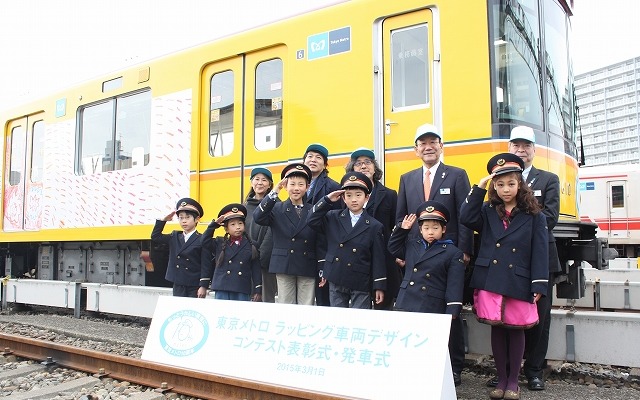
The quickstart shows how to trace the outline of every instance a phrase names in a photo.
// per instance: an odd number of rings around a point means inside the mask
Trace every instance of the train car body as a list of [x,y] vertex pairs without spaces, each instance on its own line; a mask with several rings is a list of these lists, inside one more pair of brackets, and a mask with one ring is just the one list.
[[473,184],[486,174],[485,165],[491,155],[506,150],[510,128],[523,123],[536,130],[536,167],[558,173],[561,186],[561,221],[556,229],[562,262],[591,258],[597,243],[576,249],[574,239],[593,240],[594,227],[579,222],[576,190],[577,176],[573,82],[568,43],[571,3],[557,0],[494,0],[482,1],[356,0],[344,2],[227,37],[116,72],[19,107],[0,116],[5,135],[1,243],[7,275],[18,276],[35,268],[42,279],[149,285],[163,284],[163,266],[142,261],[140,254],[150,249],[149,237],[155,219],[167,215],[178,198],[190,195],[205,206],[204,224],[225,204],[243,200],[249,188],[249,172],[255,166],[267,166],[277,175],[287,163],[301,160],[309,143],[320,142],[330,150],[329,174],[338,181],[353,149],[363,146],[373,149],[384,170],[384,184],[397,190],[400,175],[421,165],[414,152],[413,134],[418,125],[431,122],[443,130],[444,162],[466,169]]
[[636,258],[640,256],[640,165],[635,163],[630,165],[618,165],[585,167],[579,168],[580,211],[582,220],[596,223],[599,229],[597,235],[607,240],[610,247],[615,248],[620,257],[629,258]]

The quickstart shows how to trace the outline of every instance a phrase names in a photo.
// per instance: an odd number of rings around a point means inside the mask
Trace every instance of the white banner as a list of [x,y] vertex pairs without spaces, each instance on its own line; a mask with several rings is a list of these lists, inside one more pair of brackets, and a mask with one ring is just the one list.
[[160,296],[142,355],[144,360],[234,377],[307,390],[366,399],[456,399],[448,351],[450,319],[448,315],[306,306]]

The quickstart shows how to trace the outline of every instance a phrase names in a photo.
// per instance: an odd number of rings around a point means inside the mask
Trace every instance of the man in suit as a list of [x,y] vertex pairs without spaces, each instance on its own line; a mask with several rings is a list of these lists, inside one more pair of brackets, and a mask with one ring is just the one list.
[[[207,275],[205,265],[211,262],[211,250],[201,244],[200,233],[196,231],[197,224],[203,215],[203,208],[196,200],[189,198],[183,198],[176,204],[176,210],[161,219],[157,220],[151,235],[152,242],[163,243],[169,247],[169,261],[165,279],[173,283],[173,295],[181,297],[194,297],[205,298],[211,277]],[[173,220],[174,215],[177,215],[182,230],[175,230],[169,234],[162,234],[166,222]]]
[[528,380],[528,390],[544,390],[545,386],[543,375],[543,371],[546,367],[546,354],[548,346],[550,324],[554,274],[560,271],[561,267],[559,262],[555,239],[552,231],[558,221],[560,200],[559,196],[560,188],[558,176],[550,172],[538,169],[533,166],[533,160],[535,156],[535,134],[532,128],[525,126],[517,126],[512,129],[509,144],[509,152],[518,156],[524,161],[525,168],[523,172],[523,177],[541,206],[547,222],[549,247],[549,279],[548,292],[537,303],[539,318],[539,324],[530,329],[525,331],[525,338],[526,346],[525,351],[526,359],[523,370]]
[[[419,168],[403,174],[400,179],[396,215],[396,223],[401,224],[405,216],[411,214],[425,201],[434,200],[443,204],[450,212],[450,218],[446,226],[446,234],[444,239],[450,239],[463,253],[465,265],[467,265],[473,252],[473,232],[459,223],[459,210],[467,195],[470,190],[470,183],[467,173],[463,169],[443,164],[440,159],[443,149],[442,137],[438,128],[431,124],[424,124],[417,128],[414,139],[415,155],[422,160],[423,165]],[[452,319],[449,348],[455,385],[459,385],[461,381],[461,374],[464,364],[464,335],[461,318]],[[418,235],[417,224],[412,227],[411,235]],[[399,264],[403,265],[404,261],[398,260]]]

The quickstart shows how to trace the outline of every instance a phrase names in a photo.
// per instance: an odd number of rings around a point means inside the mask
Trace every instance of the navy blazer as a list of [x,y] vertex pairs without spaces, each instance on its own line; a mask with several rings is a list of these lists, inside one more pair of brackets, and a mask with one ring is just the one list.
[[560,190],[559,179],[557,175],[548,171],[540,170],[532,166],[527,177],[526,182],[541,206],[546,219],[549,237],[549,268],[550,272],[559,272],[561,268],[558,258],[557,248],[555,246],[555,238],[553,233],[553,229],[556,225],[559,219],[560,199]]
[[402,228],[396,228],[392,235],[388,245],[390,252],[396,257],[406,261],[404,278],[401,284],[395,308],[404,311],[449,314],[456,316],[460,313],[462,306],[465,266],[462,252],[448,240],[435,242],[425,249],[426,242],[421,238],[415,238],[407,240],[410,231]]
[[548,232],[544,213],[531,214],[523,212],[517,212],[506,230],[495,208],[487,202],[483,203],[487,190],[474,185],[461,209],[460,219],[466,226],[480,233],[480,244],[471,279],[470,287],[482,289],[532,303],[534,292],[546,295],[549,275],[548,260]]
[[175,230],[168,234],[163,234],[162,232],[166,224],[165,220],[156,220],[151,236],[152,241],[168,244],[169,248],[169,260],[165,279],[177,285],[190,286],[198,286],[205,287],[209,286],[209,277],[202,275],[203,270],[203,265],[211,260],[211,254],[209,250],[202,246],[200,235],[196,230],[183,245],[183,231]]
[[[326,195],[332,192],[340,189],[342,187],[336,181],[328,177],[327,171],[323,171],[316,179],[311,196],[305,196],[305,202],[311,205],[315,204],[319,201]],[[338,209],[342,207],[342,202],[335,202],[332,206],[333,209]]]
[[[397,192],[385,186],[377,181],[374,185],[368,201],[365,207],[365,211],[383,224],[384,243],[387,244],[395,225],[395,214],[397,206]],[[402,280],[402,271],[395,261],[395,257],[391,254],[385,246],[385,250],[387,274],[387,290],[384,297],[389,296],[391,300],[397,296],[400,284]]]
[[356,224],[352,227],[350,214],[348,209],[340,210],[332,210],[334,202],[329,201],[327,196],[316,204],[309,215],[307,222],[310,227],[325,235],[327,239],[327,252],[323,270],[323,277],[328,281],[336,285],[359,291],[386,290],[386,273],[383,228],[382,224],[372,217],[364,210]]
[[223,260],[219,266],[215,267],[212,279],[211,289],[215,291],[217,290],[249,294],[261,294],[262,290],[262,277],[259,256],[253,258],[252,244],[245,235],[239,245],[235,245],[231,246],[226,238],[222,237],[215,238],[213,247],[214,263],[217,259],[224,245],[225,248]]
[[318,262],[324,260],[323,242],[319,240],[315,231],[306,225],[307,215],[310,211],[311,205],[304,203],[300,217],[290,200],[281,202],[266,196],[254,211],[253,219],[257,224],[271,227],[273,246],[269,269],[271,273],[311,277],[317,277],[318,271]]
[[[429,200],[435,200],[445,205],[450,212],[450,219],[447,224],[446,233],[444,239],[450,239],[460,250],[469,255],[473,255],[473,231],[465,227],[459,220],[460,207],[464,201],[470,189],[468,174],[462,169],[440,163],[433,178]],[[396,214],[396,224],[400,224],[405,216],[416,212],[417,207],[425,201],[423,189],[423,169],[421,167],[401,175]],[[417,224],[413,225],[411,234],[418,236]]]

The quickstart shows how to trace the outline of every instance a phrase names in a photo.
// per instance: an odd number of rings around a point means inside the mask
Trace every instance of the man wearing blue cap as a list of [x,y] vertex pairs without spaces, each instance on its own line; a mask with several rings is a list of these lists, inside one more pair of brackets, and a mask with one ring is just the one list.
[[[465,264],[467,265],[473,252],[473,231],[462,225],[459,220],[459,213],[460,207],[470,189],[470,183],[466,170],[441,163],[441,157],[443,149],[442,137],[438,128],[431,124],[424,124],[417,128],[414,138],[414,149],[417,157],[421,159],[423,165],[419,168],[403,174],[400,179],[396,217],[396,224],[401,224],[405,216],[413,212],[424,201],[435,200],[443,204],[450,211],[450,218],[446,226],[445,239],[450,239],[463,252]],[[465,354],[462,320],[459,318],[452,320],[449,348],[455,385],[459,385],[461,381],[461,374],[464,364],[464,352]],[[418,236],[418,229],[415,224],[411,229],[411,235]],[[398,261],[402,266],[404,261]]]
[[[326,195],[336,190],[340,189],[340,185],[335,181],[328,177],[328,158],[329,154],[326,147],[318,143],[314,143],[307,147],[303,160],[304,165],[310,169],[312,176],[306,195],[306,203],[311,205],[315,204]],[[330,306],[328,285],[325,287],[319,287],[320,280],[319,276],[316,280],[316,305],[323,306]],[[320,246],[326,248],[326,240],[323,235],[318,235],[320,242]],[[342,208],[341,202],[337,202],[331,206],[334,210]],[[324,260],[320,260],[319,268],[321,269]]]
[[[153,242],[163,243],[169,246],[169,259],[165,279],[173,283],[173,295],[180,297],[195,297],[202,298],[206,297],[210,279],[203,264],[211,261],[211,253],[209,249],[202,246],[200,235],[196,230],[197,225],[204,212],[202,206],[195,200],[191,198],[183,198],[178,201],[176,209],[163,218],[156,220],[151,236]],[[175,230],[168,234],[162,233],[166,223],[172,220],[176,214],[182,230]]]

